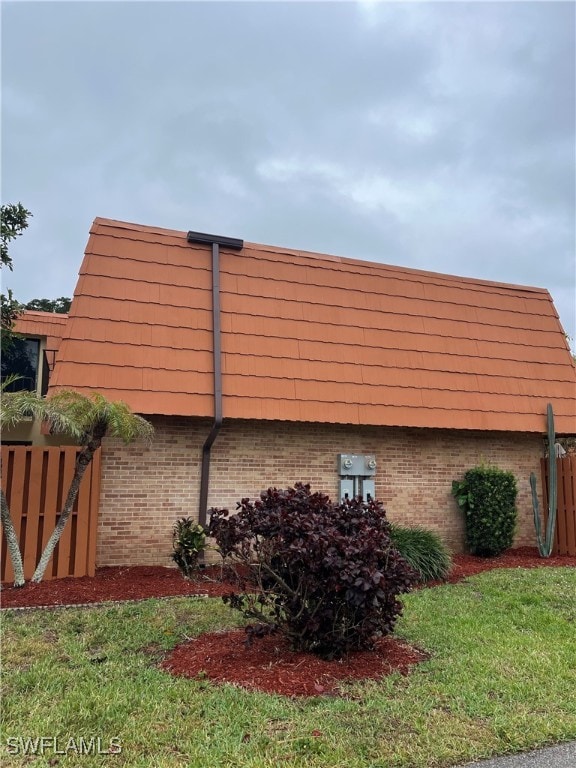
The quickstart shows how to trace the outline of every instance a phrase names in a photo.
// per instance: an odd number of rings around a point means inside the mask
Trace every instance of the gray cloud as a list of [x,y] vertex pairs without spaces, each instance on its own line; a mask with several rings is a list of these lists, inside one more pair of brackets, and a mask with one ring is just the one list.
[[220,232],[252,240],[477,277],[548,287],[568,333],[576,335],[575,298],[575,6],[570,3],[146,3],[4,3],[3,7],[2,200],[21,200],[35,213],[30,229],[14,248],[15,270],[5,280],[20,299],[71,294],[92,218],[104,216],[169,227]]

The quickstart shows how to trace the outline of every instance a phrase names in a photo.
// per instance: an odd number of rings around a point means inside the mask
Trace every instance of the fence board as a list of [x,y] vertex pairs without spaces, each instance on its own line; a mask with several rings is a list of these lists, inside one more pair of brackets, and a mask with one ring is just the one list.
[[[86,574],[92,576],[95,574],[97,536],[98,526],[98,514],[93,514],[89,516],[88,529],[89,533],[87,546],[86,567]],[[99,449],[95,454],[92,462],[93,468],[90,480],[91,484],[90,503],[91,510],[99,510],[100,498],[101,456],[101,452]]]
[[41,499],[43,454],[39,451],[27,452],[26,460],[29,465],[27,502],[26,511],[26,525],[23,550],[24,571],[33,571],[37,560],[39,539],[39,530],[41,519],[42,497]]
[[565,554],[576,555],[576,456],[571,455],[569,462],[562,462],[565,466],[565,470],[563,474],[564,480],[564,511],[566,519],[566,525]]
[[[5,455],[2,452],[1,473],[2,488],[6,494],[6,489],[10,487],[11,483],[13,466],[13,456]],[[13,581],[14,575],[12,565],[9,559],[6,538],[2,535],[2,543],[0,567],[2,568],[2,573],[6,573],[6,580]],[[7,496],[7,503],[10,504],[10,500]]]
[[[33,575],[40,552],[45,546],[56,524],[73,475],[78,449],[72,446],[50,447],[2,446],[2,487],[5,492],[23,556],[25,578],[29,579]],[[43,579],[48,580],[55,577],[95,575],[96,538],[100,477],[100,451],[98,451],[83,478],[71,518],[68,522]],[[1,581],[13,580],[13,571],[6,552],[5,536],[2,536],[2,561],[0,571]]]
[[[557,492],[557,514],[553,554],[576,556],[576,456],[568,455],[556,460],[558,494]],[[541,472],[545,513],[548,508],[549,487],[548,464],[548,459],[541,459]]]
[[[25,481],[25,461],[15,461],[13,456],[11,463],[11,482],[10,487],[5,489],[5,493],[12,516],[12,520],[17,538],[21,541],[21,536],[23,525],[23,508]],[[6,557],[3,563],[4,567],[8,566],[9,572],[9,578],[13,580],[13,569],[8,557]]]
[[43,525],[41,549],[43,551],[53,530],[55,528],[59,507],[60,463],[61,451],[52,451],[44,454],[47,458],[45,489],[45,500],[43,512]]
[[12,512],[14,528],[19,538],[22,526],[25,483],[25,474],[26,462],[23,456],[23,460],[19,461],[13,460],[11,487],[5,491],[9,506]]
[[[71,540],[73,525],[73,512],[62,534],[59,543],[58,552],[54,555],[52,567],[52,572],[55,577],[60,578],[70,575]],[[76,459],[76,450],[64,449],[64,466],[62,488],[62,501],[60,505],[60,511],[66,500],[67,493],[74,474]],[[77,508],[77,501],[74,508]]]
[[555,536],[555,552],[558,554],[567,554],[562,551],[565,547],[565,543],[567,540],[567,516],[565,513],[565,489],[566,473],[563,471],[564,463],[557,460],[557,512]]

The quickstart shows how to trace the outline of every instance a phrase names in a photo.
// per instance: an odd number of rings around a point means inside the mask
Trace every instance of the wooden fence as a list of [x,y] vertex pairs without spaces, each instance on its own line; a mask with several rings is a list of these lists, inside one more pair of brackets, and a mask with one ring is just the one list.
[[[2,446],[2,488],[6,495],[12,518],[20,543],[26,580],[32,576],[41,553],[58,520],[73,475],[78,450],[75,446],[53,447]],[[45,573],[44,580],[69,576],[95,575],[96,541],[100,483],[100,449],[84,474],[74,509]],[[2,541],[1,581],[12,581],[13,571],[3,534]]]
[[[576,455],[567,455],[557,461],[557,517],[553,553],[567,555],[576,556]],[[548,507],[548,490],[549,486],[548,471],[548,459],[541,459],[541,472],[545,512]]]

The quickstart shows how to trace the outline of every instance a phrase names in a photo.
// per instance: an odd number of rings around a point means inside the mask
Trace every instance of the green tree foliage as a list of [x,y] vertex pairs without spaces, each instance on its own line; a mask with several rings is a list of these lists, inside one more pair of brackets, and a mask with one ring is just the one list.
[[60,297],[56,299],[48,299],[44,298],[40,299],[34,299],[26,303],[23,307],[27,310],[40,311],[45,312],[65,314],[69,312],[71,303],[71,299],[67,297]]
[[12,259],[9,254],[8,249],[9,243],[17,237],[21,235],[28,226],[28,218],[32,216],[31,212],[26,209],[21,203],[2,205],[0,211],[0,261],[2,266],[6,266],[12,271]]
[[[0,268],[5,266],[12,270],[13,268],[12,259],[9,253],[9,245],[16,237],[20,236],[28,226],[28,219],[33,215],[20,203],[2,205],[0,209]],[[0,293],[1,319],[1,339],[2,349],[9,347],[14,336],[13,326],[22,309],[17,301],[13,298],[12,291],[8,290],[6,295]]]
[[16,320],[23,310],[20,305],[13,297],[12,291],[8,288],[7,295],[0,293],[1,329],[1,345],[3,353],[11,346],[13,341],[17,336],[13,329]]
[[[47,566],[70,516],[79,491],[81,480],[95,453],[101,445],[103,438],[108,435],[122,439],[127,444],[139,439],[152,440],[153,426],[143,418],[133,413],[125,403],[110,401],[96,392],[88,396],[73,391],[63,390],[47,398],[42,398],[33,392],[5,392],[2,397],[0,411],[0,425],[4,428],[12,426],[28,417],[44,420],[49,423],[54,433],[65,433],[76,439],[81,447],[76,463],[74,474],[55,528],[41,556],[32,579],[33,583],[41,581]],[[8,538],[12,529],[12,545],[16,537],[5,497],[2,491],[2,521]],[[18,558],[12,560],[16,577],[14,586],[23,586],[24,580],[21,565],[21,554],[20,559],[20,568],[18,572]]]

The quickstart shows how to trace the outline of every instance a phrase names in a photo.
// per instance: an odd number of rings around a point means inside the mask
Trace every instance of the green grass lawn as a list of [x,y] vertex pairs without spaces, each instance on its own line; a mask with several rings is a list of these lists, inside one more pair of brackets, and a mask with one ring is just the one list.
[[[432,654],[430,660],[415,667],[410,675],[346,684],[342,698],[288,699],[195,680],[177,679],[155,667],[164,653],[183,640],[203,632],[238,625],[237,615],[217,600],[174,599],[111,607],[14,613],[3,616],[2,766],[119,766],[163,768],[186,766],[207,768],[248,767],[379,768],[448,766],[482,757],[512,752],[576,737],[576,568],[546,568],[531,570],[494,570],[456,584],[418,591],[405,598],[405,613],[396,634]],[[116,755],[55,755],[48,745],[43,758],[9,754],[8,738],[58,737],[59,749],[71,738],[101,737],[103,749],[112,737],[121,740],[122,752]]]

